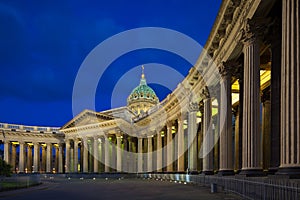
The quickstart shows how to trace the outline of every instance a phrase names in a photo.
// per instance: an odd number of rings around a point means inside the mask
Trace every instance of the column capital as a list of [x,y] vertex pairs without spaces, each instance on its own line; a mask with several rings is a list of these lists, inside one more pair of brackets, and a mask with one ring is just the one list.
[[218,66],[219,73],[220,73],[222,77],[227,77],[232,75],[233,74],[232,69],[233,71],[233,65],[234,63],[230,61],[226,61],[228,62],[221,62]]
[[173,123],[173,120],[167,120],[166,124],[167,128],[170,127],[172,127]]
[[210,98],[210,94],[207,86],[206,86],[202,89],[201,93],[204,99]]
[[199,106],[198,102],[189,102],[189,107],[188,108],[189,112],[195,112],[199,111]]
[[260,39],[265,35],[269,28],[270,23],[270,19],[268,18],[260,18],[250,19],[248,18],[244,21],[243,26],[243,27],[241,31],[241,40],[244,44],[245,45],[249,45],[251,44],[258,39]]

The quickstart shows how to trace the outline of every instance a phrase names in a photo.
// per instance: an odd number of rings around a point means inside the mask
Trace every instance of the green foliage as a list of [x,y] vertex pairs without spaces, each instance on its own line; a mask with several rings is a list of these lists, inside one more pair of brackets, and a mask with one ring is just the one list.
[[11,176],[12,172],[12,166],[6,163],[4,160],[0,159],[0,176]]

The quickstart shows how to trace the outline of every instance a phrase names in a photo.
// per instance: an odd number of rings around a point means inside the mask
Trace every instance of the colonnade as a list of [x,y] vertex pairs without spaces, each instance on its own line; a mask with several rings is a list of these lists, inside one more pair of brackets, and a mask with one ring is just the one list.
[[18,173],[35,173],[39,172],[43,173],[47,172],[48,173],[63,173],[63,166],[64,154],[63,150],[65,145],[62,143],[55,144],[51,143],[28,142],[18,141],[14,141],[4,140],[4,154],[3,159],[12,166],[13,172]]

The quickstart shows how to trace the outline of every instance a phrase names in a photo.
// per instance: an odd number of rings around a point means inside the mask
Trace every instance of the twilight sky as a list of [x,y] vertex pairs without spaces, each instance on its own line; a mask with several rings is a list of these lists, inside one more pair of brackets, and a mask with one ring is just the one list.
[[[78,71],[84,59],[96,46],[106,39],[120,32],[139,27],[161,27],[176,30],[196,40],[200,45],[204,46],[209,34],[221,4],[221,0],[208,1],[200,0],[111,0],[107,1],[97,0],[45,0],[41,1],[35,0],[0,0],[0,92],[0,122],[31,125],[52,126],[61,126],[73,118],[72,107],[72,97],[73,85]],[[152,63],[153,69],[161,64],[176,70],[186,77],[191,66],[187,61],[171,53],[155,49],[144,49],[131,52],[121,56],[109,66],[99,81],[95,98],[97,112],[119,106],[126,106],[126,97],[130,94],[126,90],[112,102],[112,94],[115,86],[125,73],[132,71],[129,86],[135,86],[139,84],[140,70],[131,70],[143,64]],[[159,84],[155,84],[150,81],[150,85],[156,92],[160,100],[164,99],[171,89]],[[159,76],[167,81],[176,78],[168,76],[167,72],[148,73],[150,65],[145,70],[147,80],[151,80],[151,76]]]

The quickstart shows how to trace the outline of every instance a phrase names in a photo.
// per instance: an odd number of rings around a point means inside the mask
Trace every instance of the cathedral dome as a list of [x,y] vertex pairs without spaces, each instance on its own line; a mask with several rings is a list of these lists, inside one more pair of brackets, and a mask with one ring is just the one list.
[[156,94],[152,88],[147,85],[144,73],[144,67],[142,67],[143,70],[139,86],[133,89],[131,93],[127,99],[127,105],[134,113],[139,114],[143,112],[145,112],[151,107],[155,105],[159,102],[159,100]]

